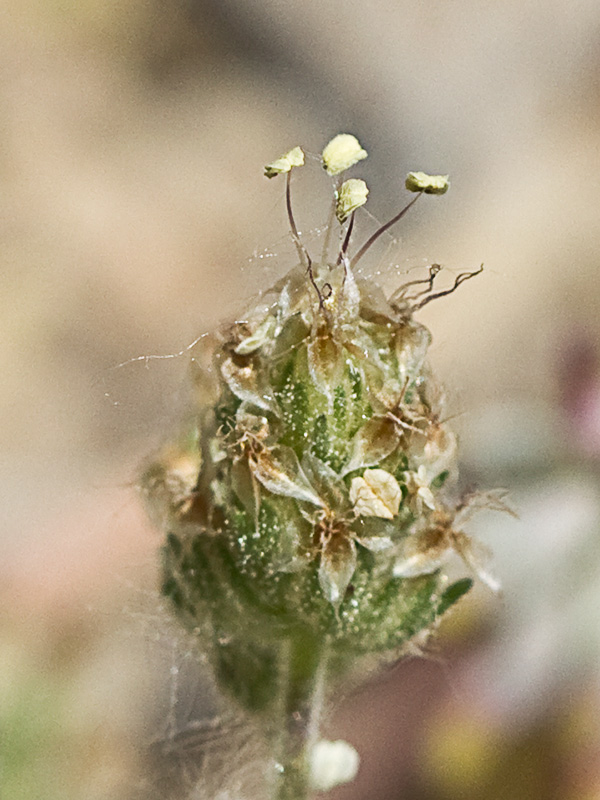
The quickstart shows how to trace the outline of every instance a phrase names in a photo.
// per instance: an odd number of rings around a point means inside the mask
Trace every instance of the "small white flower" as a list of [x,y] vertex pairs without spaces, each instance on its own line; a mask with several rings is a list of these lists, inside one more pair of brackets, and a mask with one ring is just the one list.
[[440,509],[433,514],[427,526],[413,536],[408,537],[404,545],[401,558],[394,565],[393,573],[395,577],[408,578],[431,574],[441,568],[455,551],[465,564],[491,591],[498,592],[502,589],[500,583],[489,570],[491,554],[487,547],[465,534],[462,528],[478,510],[486,509],[506,512],[514,516],[514,512],[505,504],[502,491],[475,494],[464,498],[456,509]]
[[402,495],[400,487],[394,476],[382,469],[369,469],[364,472],[362,477],[352,478],[350,490],[350,499],[354,506],[354,510],[357,515],[379,517],[385,519],[392,519],[398,512]]

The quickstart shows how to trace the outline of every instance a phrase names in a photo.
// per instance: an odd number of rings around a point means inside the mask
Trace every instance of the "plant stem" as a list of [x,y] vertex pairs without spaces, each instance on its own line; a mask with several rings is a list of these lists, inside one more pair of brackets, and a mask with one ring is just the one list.
[[305,635],[297,635],[288,641],[282,649],[281,718],[278,740],[277,763],[278,775],[272,800],[308,800],[311,794],[309,783],[309,754],[319,736],[319,722],[323,701],[327,670],[327,655],[323,643]]

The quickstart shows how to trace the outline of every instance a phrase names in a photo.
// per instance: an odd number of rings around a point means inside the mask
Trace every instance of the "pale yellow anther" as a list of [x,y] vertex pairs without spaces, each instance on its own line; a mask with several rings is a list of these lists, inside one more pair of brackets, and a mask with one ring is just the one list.
[[385,519],[392,519],[398,512],[402,495],[400,487],[394,476],[383,469],[369,469],[364,472],[362,477],[356,477],[352,479],[350,489],[350,499],[354,506],[354,510],[358,515],[378,517]]
[[323,151],[322,155],[323,165],[329,175],[336,175],[348,169],[368,156],[367,152],[362,147],[355,136],[348,134],[339,134],[328,143]]
[[352,212],[366,203],[369,190],[364,180],[360,179],[349,179],[342,184],[338,192],[336,207],[336,215],[339,222],[343,223]]
[[427,194],[443,195],[448,189],[449,185],[449,175],[429,175],[423,172],[411,172],[407,174],[405,185],[407,190],[414,192],[423,192]]
[[301,147],[297,146],[271,163],[265,166],[265,176],[271,178],[284,173],[290,172],[293,167],[302,166],[305,162],[305,158],[304,153]]

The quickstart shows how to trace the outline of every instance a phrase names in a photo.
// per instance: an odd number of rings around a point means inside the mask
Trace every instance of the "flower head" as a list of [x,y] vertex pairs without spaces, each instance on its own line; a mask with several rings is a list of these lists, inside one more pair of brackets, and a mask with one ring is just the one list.
[[[362,179],[334,184],[331,217],[339,235],[328,235],[318,258],[298,232],[293,211],[290,174],[305,158],[299,146],[266,166],[266,177],[286,174],[286,207],[298,262],[262,302],[250,310],[243,320],[224,328],[201,380],[208,397],[192,410],[196,435],[177,442],[145,472],[144,493],[166,535],[163,551],[163,590],[188,628],[209,631],[217,679],[247,707],[272,712],[274,699],[262,689],[284,642],[309,650],[326,642],[340,665],[352,663],[360,653],[395,651],[413,637],[431,631],[438,619],[471,585],[464,581],[445,589],[441,570],[448,552],[455,549],[472,568],[478,556],[462,529],[463,517],[477,502],[453,501],[456,441],[440,418],[441,408],[426,360],[431,334],[414,316],[425,303],[448,294],[477,272],[461,273],[450,288],[437,290],[441,267],[433,263],[424,276],[408,280],[387,298],[380,289],[357,275],[356,266],[376,241],[411,208],[415,198],[356,249],[352,239],[369,191]],[[355,137],[341,133],[323,149],[323,166],[334,177],[367,156]],[[446,178],[413,173],[408,188],[421,194],[441,193],[448,187]],[[229,643],[227,653],[218,645],[223,639]]]

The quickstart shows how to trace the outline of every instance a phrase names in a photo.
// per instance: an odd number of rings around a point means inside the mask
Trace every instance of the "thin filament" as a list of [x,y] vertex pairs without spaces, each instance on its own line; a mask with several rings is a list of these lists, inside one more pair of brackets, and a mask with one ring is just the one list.
[[310,270],[311,264],[311,260],[307,250],[301,241],[295,221],[292,209],[291,196],[291,179],[292,169],[287,173],[286,180],[286,206],[289,223],[293,239],[301,261],[306,268]]
[[354,224],[355,214],[354,210],[351,215],[350,219],[344,240],[335,265],[339,265],[345,257],[348,249],[353,228]]
[[326,227],[325,237],[323,247],[321,259],[322,264],[324,265],[328,263],[329,248],[334,221],[337,201],[337,190],[339,185],[339,181],[335,182],[334,195],[330,209]]
[[352,260],[350,266],[354,267],[367,251],[380,237],[384,233],[401,219],[416,202],[423,192],[419,192],[414,199],[409,202],[398,214],[378,229],[359,250]]
[[307,272],[310,281],[317,294],[319,301],[319,306],[323,307],[323,297],[316,283],[312,266],[312,261],[306,248],[301,241],[294,217],[292,208],[291,197],[291,177],[292,171],[287,172],[286,181],[286,206],[288,218],[293,240],[295,244],[301,261]]

